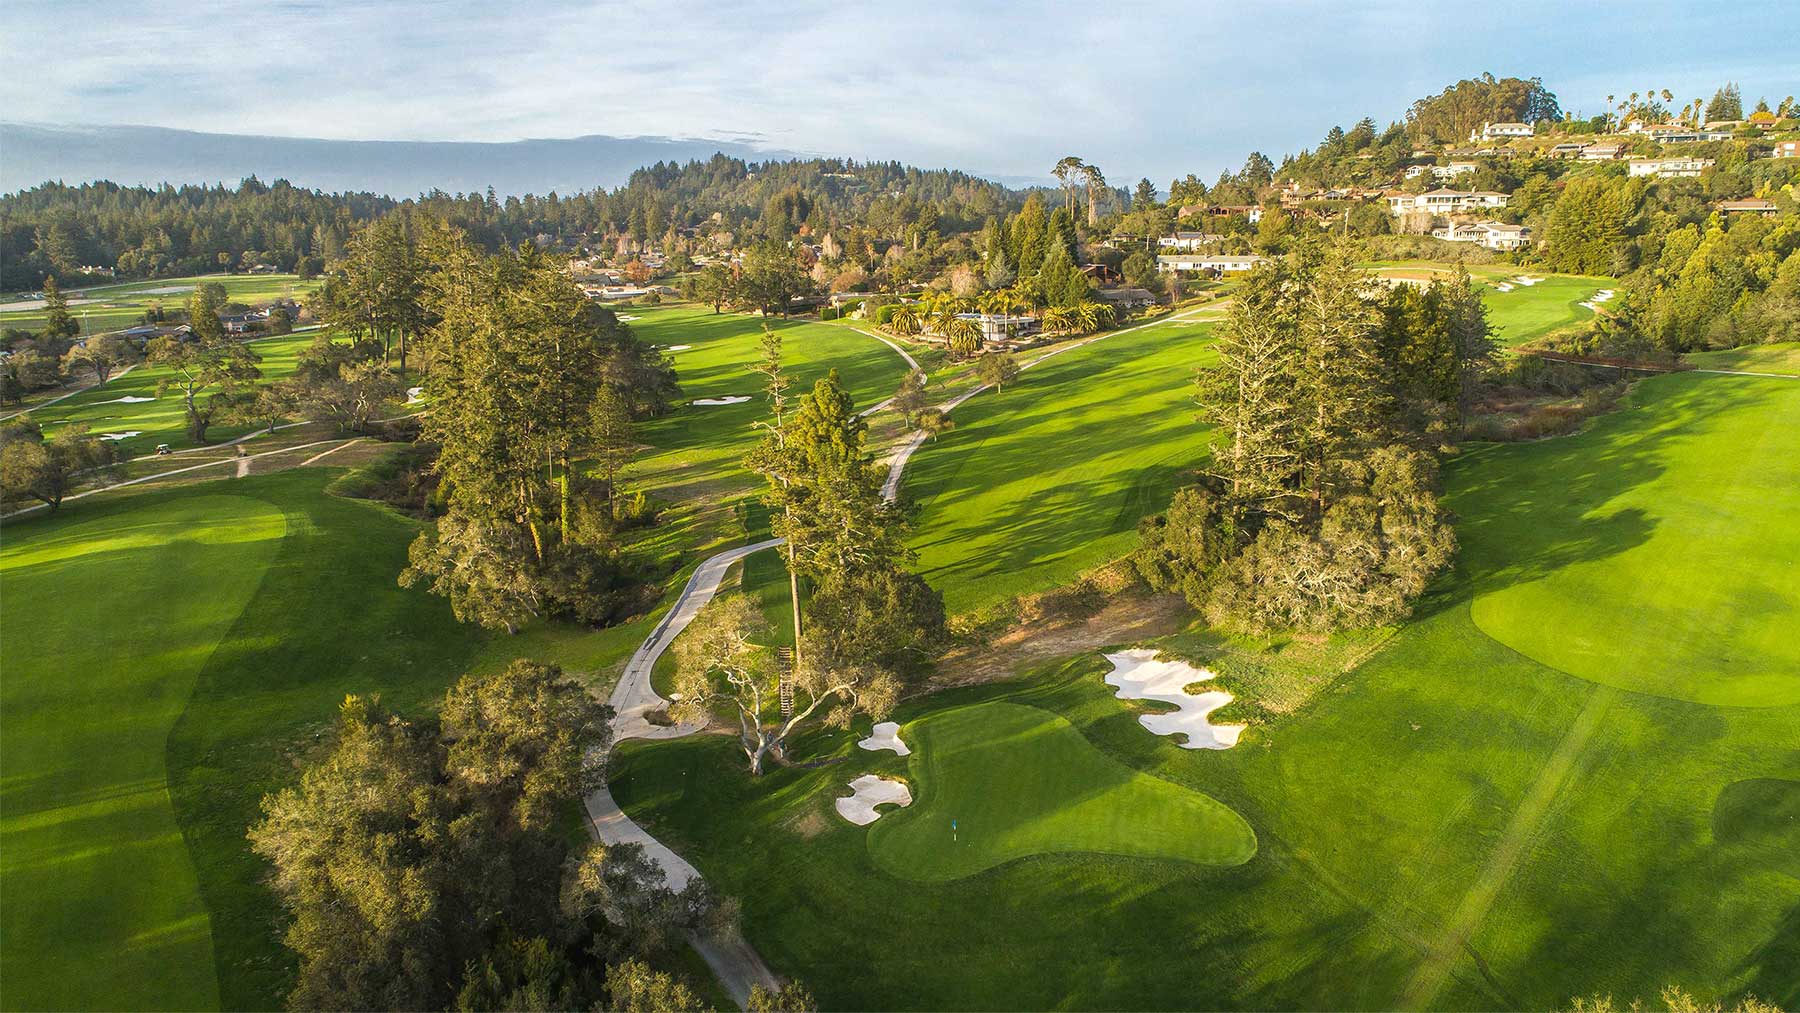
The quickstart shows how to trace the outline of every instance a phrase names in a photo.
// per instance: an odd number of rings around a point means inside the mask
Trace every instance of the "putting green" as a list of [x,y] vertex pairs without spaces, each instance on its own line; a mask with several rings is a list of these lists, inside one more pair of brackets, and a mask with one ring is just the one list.
[[166,744],[202,669],[256,590],[286,531],[282,511],[245,496],[201,495],[142,506],[123,525],[115,515],[69,525],[36,525],[8,531],[0,568],[5,634],[0,640],[0,706],[5,718],[0,743],[0,895],[0,970],[8,1009],[137,1008],[203,1009],[219,1006],[211,920],[167,790]]
[[1480,577],[1471,615],[1485,633],[1536,660],[1591,681],[1633,691],[1718,706],[1771,707],[1800,701],[1800,528],[1791,521],[1800,509],[1800,383],[1790,380],[1684,374],[1645,380],[1628,408],[1600,419],[1589,431],[1564,439],[1489,449],[1462,472],[1473,481],[1451,503],[1466,522],[1458,528],[1466,558]]
[[1256,836],[1246,821],[1230,808],[1208,796],[1140,772],[1097,750],[1066,718],[1034,707],[993,701],[934,712],[906,725],[900,736],[914,748],[908,765],[915,801],[910,808],[885,813],[868,833],[868,849],[876,865],[899,878],[928,882],[954,881],[1020,858],[1058,853],[1088,853],[1234,867],[1248,861],[1256,851]]

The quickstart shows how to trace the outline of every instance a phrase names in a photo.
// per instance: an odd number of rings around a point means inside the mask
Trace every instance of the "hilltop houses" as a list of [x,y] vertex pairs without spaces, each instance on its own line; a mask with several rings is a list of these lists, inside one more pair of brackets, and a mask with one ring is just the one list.
[[1453,223],[1443,228],[1433,230],[1432,235],[1437,238],[1452,242],[1469,242],[1494,251],[1508,252],[1523,248],[1529,241],[1530,229],[1524,226],[1506,224],[1495,221],[1486,221],[1470,225]]
[[1399,216],[1418,213],[1439,214],[1461,213],[1486,209],[1506,207],[1509,199],[1507,194],[1488,191],[1465,192],[1446,189],[1440,189],[1418,194],[1402,193],[1392,193],[1386,196],[1392,214]]
[[1715,164],[1713,159],[1687,157],[1674,157],[1670,158],[1643,158],[1633,159],[1628,162],[1628,174],[1633,177],[1648,176],[1663,178],[1696,177]]
[[1534,128],[1528,124],[1517,122],[1505,122],[1501,123],[1485,123],[1478,132],[1471,132],[1470,141],[1486,139],[1504,139],[1530,137],[1534,135]]
[[1203,247],[1221,242],[1224,236],[1215,234],[1190,231],[1177,231],[1173,235],[1158,237],[1157,244],[1160,249],[1193,252]]
[[1734,214],[1752,214],[1770,217],[1779,214],[1779,208],[1773,201],[1757,198],[1720,201],[1713,206],[1727,216]]
[[1225,274],[1251,271],[1267,258],[1249,254],[1228,255],[1159,255],[1157,267],[1161,273],[1208,273],[1221,276]]

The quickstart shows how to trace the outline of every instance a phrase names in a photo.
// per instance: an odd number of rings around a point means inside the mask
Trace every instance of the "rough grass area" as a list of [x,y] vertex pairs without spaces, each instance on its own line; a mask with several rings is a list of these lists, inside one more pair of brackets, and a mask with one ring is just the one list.
[[1027,856],[1082,852],[1228,866],[1246,862],[1255,853],[1255,836],[1240,816],[1205,795],[1141,773],[1100,752],[1062,717],[1037,708],[995,701],[933,712],[906,725],[900,735],[913,749],[908,767],[914,805],[884,814],[869,830],[869,849],[878,866],[897,878],[933,882],[954,881]]
[[1139,518],[1161,510],[1206,454],[1211,432],[1193,418],[1192,371],[1214,361],[1210,323],[1175,322],[1112,337],[1063,354],[1025,372],[1002,392],[979,394],[952,413],[956,429],[915,453],[901,489],[921,507],[912,543],[919,556],[917,570],[941,592],[951,613],[971,612],[1025,594],[1069,583],[1085,570],[1130,552]]
[[1566,672],[1619,688],[1723,706],[1773,706],[1800,703],[1800,582],[1800,531],[1791,521],[1800,479],[1800,381],[1689,374],[1644,380],[1624,408],[1569,439],[1531,446],[1484,448],[1451,506],[1466,519],[1459,531],[1464,554],[1485,572],[1472,610],[1477,625],[1503,643]]
[[1715,351],[1688,353],[1683,356],[1683,361],[1698,368],[1777,373],[1800,376],[1800,342],[1785,342],[1741,347]]

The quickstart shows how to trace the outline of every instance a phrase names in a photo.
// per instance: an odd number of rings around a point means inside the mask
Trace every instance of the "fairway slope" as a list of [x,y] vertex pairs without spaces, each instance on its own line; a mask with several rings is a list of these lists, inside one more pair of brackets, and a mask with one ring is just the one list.
[[1786,380],[1684,374],[1644,380],[1627,408],[1566,439],[1481,451],[1473,485],[1451,501],[1466,521],[1459,529],[1464,553],[1487,571],[1471,609],[1478,627],[1501,642],[1562,671],[1617,688],[1720,706],[1778,707],[1800,701],[1800,525],[1773,504],[1792,502],[1800,483],[1800,383]]
[[1048,854],[1087,853],[1230,866],[1246,863],[1256,851],[1256,837],[1242,817],[1214,799],[1133,769],[1095,749],[1065,718],[1037,708],[1002,702],[989,702],[934,712],[907,724],[904,734],[915,743],[908,769],[918,797],[910,809],[884,816],[869,835],[869,851],[878,866],[902,879],[939,883],[959,879],[1020,858]]
[[9,527],[0,557],[0,589],[7,632],[0,639],[0,707],[6,716],[0,742],[0,894],[0,970],[7,1009],[124,1008],[204,1009],[219,1006],[210,916],[166,786],[165,747],[200,672],[253,596],[287,529],[281,510],[251,497],[212,494],[142,505],[123,523],[113,515],[70,524]]

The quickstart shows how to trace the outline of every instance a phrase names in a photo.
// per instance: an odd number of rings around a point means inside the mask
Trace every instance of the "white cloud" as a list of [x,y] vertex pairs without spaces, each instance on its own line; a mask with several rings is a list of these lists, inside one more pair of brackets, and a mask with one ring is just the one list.
[[[155,7],[87,0],[15,0],[8,4],[7,64],[32,70],[0,76],[0,104],[13,118],[62,123],[135,123],[224,132],[351,138],[502,140],[597,133],[720,138],[752,135],[770,146],[1037,175],[1071,150],[1107,167],[1121,181],[1236,165],[1251,147],[1279,156],[1365,114],[1396,117],[1413,98],[1480,71],[1542,75],[1571,108],[1597,108],[1604,91],[1631,91],[1626,79],[1695,91],[1732,77],[1775,98],[1796,89],[1792,66],[1771,58],[1766,27],[1785,15],[1768,0],[1702,12],[1671,0],[1636,5],[1631,18],[1599,22],[1563,4],[1532,0],[1495,7],[1375,0],[1360,5],[1284,2],[1228,7],[1139,0],[1116,4],[953,2],[863,5],[807,0],[777,5],[683,0],[559,0],[531,7],[459,0],[336,3],[319,0],[184,0]],[[42,46],[54,59],[26,58]]]

